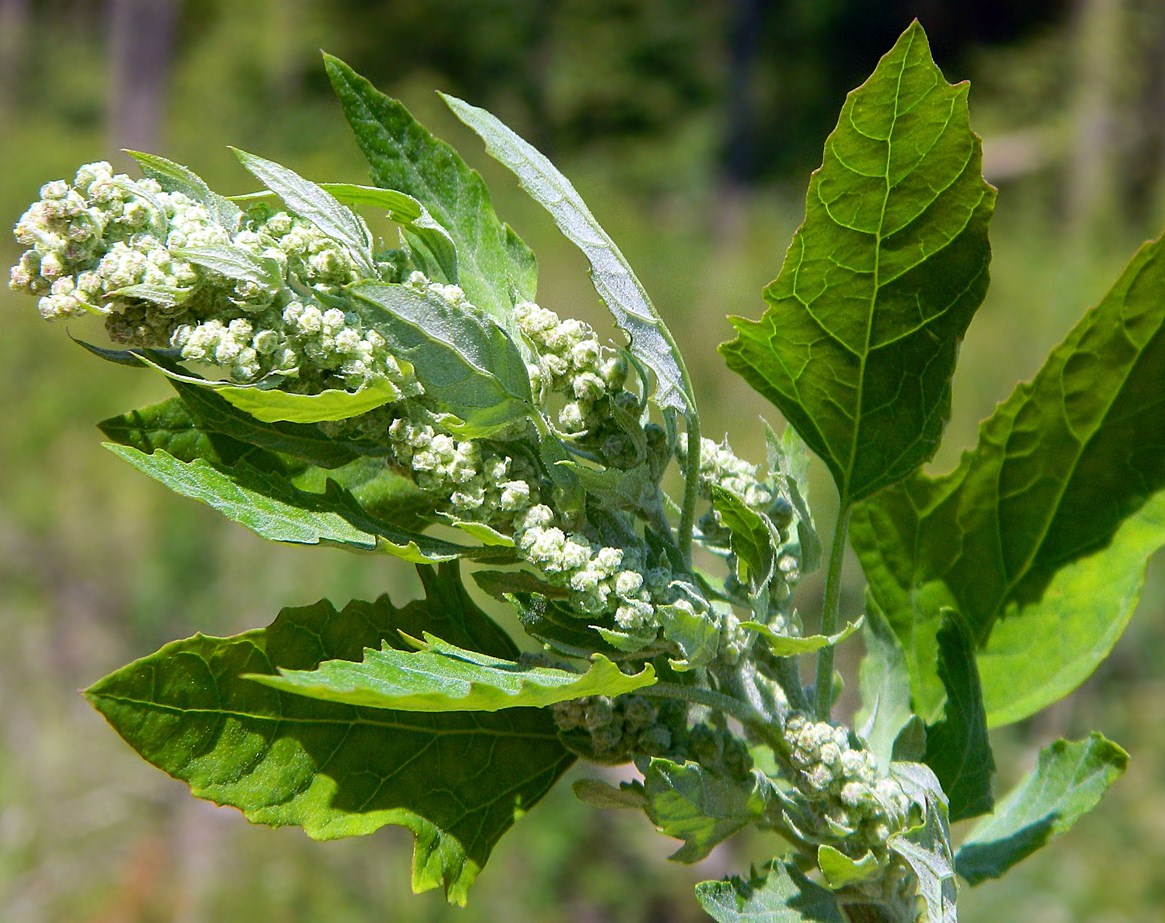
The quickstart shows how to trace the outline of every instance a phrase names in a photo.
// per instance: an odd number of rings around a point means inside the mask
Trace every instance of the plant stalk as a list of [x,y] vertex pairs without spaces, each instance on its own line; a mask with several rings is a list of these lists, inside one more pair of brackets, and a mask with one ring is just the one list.
[[[851,507],[847,501],[839,511],[832,543],[825,589],[821,633],[828,636],[838,631],[841,587],[841,579]],[[834,650],[833,645],[827,645],[819,651],[815,684],[816,716],[818,721],[828,721],[832,706],[832,699]]]
[[701,438],[698,418],[693,412],[686,419],[688,442],[684,472],[685,484],[678,539],[680,552],[686,564],[691,565],[692,543],[696,505],[698,497]]

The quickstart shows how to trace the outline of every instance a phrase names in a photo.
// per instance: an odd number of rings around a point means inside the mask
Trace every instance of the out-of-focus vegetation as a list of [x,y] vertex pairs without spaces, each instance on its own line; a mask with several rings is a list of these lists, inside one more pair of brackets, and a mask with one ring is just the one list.
[[[13,222],[43,183],[126,146],[146,146],[197,169],[216,189],[248,191],[226,143],[275,157],[316,180],[366,178],[315,54],[320,46],[347,59],[465,152],[490,180],[498,207],[540,255],[543,303],[598,322],[601,318],[580,260],[432,97],[438,87],[490,107],[554,156],[628,255],[675,332],[696,380],[710,436],[726,430],[742,454],[761,455],[758,414],[776,415],[723,369],[713,347],[728,335],[725,313],[759,314],[759,288],[774,276],[799,215],[806,181],[845,90],[867,73],[913,14],[921,17],[949,77],[972,77],[972,123],[986,136],[987,174],[1002,188],[993,229],[993,287],[964,344],[951,427],[936,466],[946,467],[974,440],[976,423],[1100,295],[1140,240],[1165,228],[1165,10],[1151,0],[1010,3],[870,0],[429,0],[255,0],[0,0],[0,217]],[[695,870],[666,863],[666,845],[636,817],[594,812],[561,786],[507,837],[480,879],[466,912],[408,893],[409,836],[401,831],[343,843],[312,844],[296,831],[270,831],[194,800],[126,749],[74,691],[128,660],[198,628],[225,634],[270,622],[274,601],[410,596],[416,584],[397,562],[269,545],[140,478],[100,449],[92,422],[167,394],[159,379],[97,362],[37,318],[31,301],[0,293],[0,473],[0,917],[21,923],[271,920],[359,923],[372,920],[675,921],[700,919],[689,885],[730,865],[717,853]],[[963,891],[964,920],[1154,920],[1165,897],[1165,589],[1159,560],[1142,608],[1114,656],[1066,706],[995,736],[999,764],[1018,776],[1049,737],[1102,729],[1134,754],[1129,772],[1097,812],[1000,883]],[[730,842],[734,867],[764,855],[764,842]],[[830,488],[826,477],[815,482],[818,516],[827,522]],[[821,587],[812,577],[802,586],[802,610],[814,611]],[[847,612],[861,608],[859,573],[851,566]],[[7,267],[18,249],[3,239],[0,258]]]

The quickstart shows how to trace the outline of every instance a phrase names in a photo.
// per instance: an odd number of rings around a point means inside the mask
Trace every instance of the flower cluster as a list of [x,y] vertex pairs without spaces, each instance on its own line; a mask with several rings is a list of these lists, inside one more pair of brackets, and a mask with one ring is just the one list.
[[[415,484],[439,502],[447,503],[452,514],[495,526],[505,525],[531,504],[531,481],[534,477],[527,464],[494,450],[480,441],[459,440],[427,423],[414,422],[405,417],[397,417],[389,427],[388,433],[397,464],[411,471]],[[513,476],[516,469],[521,469],[525,477]]]
[[[11,288],[39,296],[40,314],[51,320],[93,313],[105,316],[108,333],[115,341],[137,347],[174,348],[183,360],[215,366],[234,382],[251,383],[276,373],[288,381],[287,389],[310,392],[333,386],[355,389],[371,381],[393,386],[399,399],[422,392],[410,368],[397,362],[381,335],[364,323],[357,312],[327,305],[326,299],[357,278],[355,264],[345,249],[307,220],[259,205],[240,216],[228,227],[204,205],[179,192],[166,192],[153,180],[114,175],[108,162],[82,166],[71,185],[59,180],[42,187],[40,200],[31,206],[15,227],[17,241],[29,248],[11,272]],[[234,270],[206,255],[215,248],[232,251],[239,268]]]
[[541,403],[546,403],[552,393],[566,396],[566,402],[558,413],[558,424],[567,434],[582,434],[596,431],[604,420],[597,407],[604,398],[614,397],[622,391],[627,372],[626,362],[611,348],[602,346],[593,328],[577,319],[561,320],[555,312],[530,302],[515,305],[514,316],[518,328],[531,344],[536,360],[529,368],[533,391]]
[[622,763],[636,755],[661,756],[669,753],[673,746],[673,729],[668,725],[675,724],[675,715],[661,715],[661,708],[645,697],[637,695],[624,695],[619,697],[593,696],[556,703],[552,708],[553,717],[566,742],[587,758],[606,763]]
[[868,850],[884,850],[888,837],[907,826],[911,801],[896,781],[879,776],[875,760],[868,750],[852,746],[846,729],[822,722],[815,722],[800,714],[793,714],[785,721],[784,738],[789,750],[789,759],[795,771],[795,784],[811,805],[820,823],[820,829],[844,851],[857,859]]
[[[741,459],[730,449],[726,439],[720,445],[704,437],[700,441],[700,453],[698,479],[702,494],[710,497],[712,485],[716,485],[733,493],[752,509],[762,512],[768,508],[774,499],[772,493],[758,478],[758,470],[756,466]],[[686,433],[679,436],[677,449],[679,457],[683,459],[687,457],[688,441]]]
[[656,627],[656,612],[652,593],[666,587],[667,575],[653,572],[644,573],[643,564],[622,548],[599,545],[577,532],[568,533],[556,524],[555,514],[549,506],[540,503],[530,507],[514,520],[514,536],[517,546],[526,559],[537,566],[558,584],[574,591],[572,601],[581,613],[588,615],[613,614],[615,623],[621,630],[639,632]]

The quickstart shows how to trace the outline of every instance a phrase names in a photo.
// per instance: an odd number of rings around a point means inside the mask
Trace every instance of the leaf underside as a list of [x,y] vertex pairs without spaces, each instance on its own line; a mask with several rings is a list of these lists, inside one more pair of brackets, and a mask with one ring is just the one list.
[[1020,385],[981,427],[978,444],[951,473],[934,479],[919,472],[857,507],[851,522],[852,537],[874,596],[901,642],[910,668],[916,711],[927,718],[935,715],[944,693],[935,671],[936,637],[943,607],[954,608],[966,620],[978,648],[978,665],[990,727],[1025,718],[1070,693],[1105,658],[1124,629],[1140,595],[1147,558],[1165,542],[1165,298],[1165,238],[1142,246],[1108,295],[1074,327],[1030,383]]
[[986,232],[996,193],[981,177],[981,141],[969,128],[966,84],[948,85],[932,61],[924,32],[916,22],[905,32],[865,84],[848,95],[835,131],[827,138],[823,166],[811,177],[804,222],[795,234],[779,276],[763,293],[769,308],[758,322],[734,318],[737,337],[720,348],[728,365],[777,406],[830,469],[845,505],[902,478],[933,455],[949,412],[950,386],[959,342],[986,291],[990,251]]
[[512,709],[495,714],[467,713],[425,714],[353,707],[284,693],[243,678],[244,674],[315,668],[322,659],[356,659],[367,646],[402,644],[398,631],[417,632],[431,626],[468,647],[504,657],[517,656],[510,640],[469,601],[450,567],[437,574],[421,569],[429,596],[397,610],[385,596],[374,603],[352,602],[339,614],[326,600],[309,607],[284,610],[270,627],[223,639],[200,636],[171,644],[97,682],[85,695],[142,757],[188,785],[196,796],[241,809],[251,821],[275,826],[296,825],[318,840],[368,834],[389,823],[405,826],[415,833],[413,889],[443,888],[449,899],[459,903],[498,840],[517,818],[539,800],[574,759],[559,743],[553,721],[544,709]]
[[746,881],[736,877],[720,881],[707,881],[696,885],[696,894],[701,907],[718,923],[846,923],[846,918],[837,899],[830,891],[811,881],[794,866],[772,863]]

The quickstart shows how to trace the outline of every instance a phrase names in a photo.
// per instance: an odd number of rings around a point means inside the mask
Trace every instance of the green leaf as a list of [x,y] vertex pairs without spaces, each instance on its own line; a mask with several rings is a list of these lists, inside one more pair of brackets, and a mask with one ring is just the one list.
[[829,467],[845,505],[900,480],[933,455],[950,408],[950,386],[960,341],[987,288],[989,253],[987,226],[996,193],[981,177],[981,141],[968,127],[967,84],[949,86],[932,60],[924,31],[915,21],[881,61],[867,82],[847,96],[837,127],[826,141],[823,166],[811,178],[804,222],[795,235],[778,278],[763,293],[769,308],[758,323],[734,317],[737,338],[720,347],[727,364],[777,407]]
[[375,708],[431,712],[464,711],[492,711],[520,707],[546,707],[555,703],[593,695],[617,696],[655,683],[654,669],[648,664],[639,674],[628,675],[599,653],[593,656],[590,668],[584,674],[548,667],[532,666],[459,648],[425,631],[417,651],[404,651],[389,647],[365,650],[362,663],[339,660],[326,661],[313,671],[280,670],[280,676],[252,677],[277,689],[317,699]]
[[742,627],[760,634],[777,657],[795,656],[814,652],[828,646],[833,646],[849,638],[862,625],[862,617],[856,621],[848,623],[844,629],[833,635],[790,636],[777,633],[771,627],[755,621],[744,621],[740,623]]
[[389,219],[401,225],[413,234],[414,238],[422,243],[437,262],[447,280],[456,280],[458,276],[456,247],[448,231],[433,218],[428,211],[417,199],[397,190],[342,183],[325,183],[320,186],[339,201],[349,206],[368,206],[384,209]]
[[572,791],[580,801],[597,808],[607,810],[644,810],[647,804],[642,784],[638,782],[621,782],[618,788],[595,779],[584,778],[575,781],[572,786]]
[[172,248],[171,253],[179,259],[198,265],[232,279],[251,282],[261,285],[273,285],[281,282],[281,274],[278,263],[270,259],[264,259],[238,247],[218,246],[193,248]]
[[206,383],[232,405],[263,422],[292,422],[304,424],[347,419],[364,413],[400,399],[400,391],[390,382],[382,380],[371,380],[355,391],[329,389],[313,394],[292,393],[276,389],[246,388],[212,383]]
[[644,778],[647,816],[661,833],[684,841],[684,845],[669,858],[675,861],[690,863],[704,859],[714,847],[742,829],[762,819],[768,802],[773,796],[772,785],[762,773],[753,773],[747,782],[711,773],[695,762],[677,763],[666,759],[652,758]]
[[376,277],[371,257],[372,236],[362,219],[315,183],[305,179],[284,166],[238,149],[233,150],[244,167],[282,199],[291,211],[314,224],[323,234],[343,245],[365,276]]
[[374,519],[409,532],[421,531],[436,520],[434,498],[422,490],[409,478],[396,472],[382,459],[364,457],[339,468],[328,470],[311,467],[295,474],[291,480],[297,488],[313,493],[327,493],[329,480],[333,482],[349,494],[362,511]]
[[909,675],[902,649],[884,616],[872,600],[868,604],[862,637],[867,651],[860,664],[860,682],[862,707],[855,716],[853,726],[877,760],[880,771],[886,775],[895,756],[895,742],[912,717]]
[[696,885],[696,895],[701,907],[718,923],[848,923],[834,893],[809,880],[796,866],[773,862],[762,869],[763,874],[754,873],[748,882],[736,877],[721,881],[706,881]]
[[534,255],[509,227],[499,222],[480,174],[470,169],[450,146],[434,138],[399,102],[384,95],[337,58],[325,54],[325,67],[358,143],[371,168],[373,184],[405,193],[418,200],[451,235],[458,257],[457,276],[447,280],[459,284],[468,299],[514,335],[512,308],[515,303],[535,300],[537,273]]
[[219,225],[233,232],[237,228],[242,212],[234,203],[212,191],[203,180],[186,167],[157,155],[135,151],[126,151],[139,165],[145,175],[159,183],[163,190],[170,192],[179,192],[207,207]]
[[143,283],[123,287],[114,291],[107,293],[106,298],[135,299],[167,307],[177,306],[185,302],[194,292],[194,288],[185,288],[148,283]]
[[957,888],[951,851],[946,800],[937,778],[927,766],[915,763],[894,763],[891,774],[922,813],[922,822],[902,833],[892,836],[888,842],[890,849],[902,857],[914,872],[920,897],[924,906],[923,913],[916,918],[921,923],[956,923],[956,900]]
[[[711,610],[703,611],[699,608],[701,603],[697,602],[692,608],[671,604],[658,607],[657,611],[662,627],[664,638],[678,646],[682,657],[670,661],[672,667],[680,672],[707,665],[715,659],[720,643],[720,624]],[[610,641],[610,633],[600,629],[601,634]]]
[[973,885],[989,878],[999,878],[1013,866],[1071,827],[1081,817],[1093,809],[1107,790],[1127,768],[1128,753],[1096,732],[1084,741],[1059,740],[1041,750],[1036,768],[999,804],[993,816],[979,823],[956,854],[956,871]]
[[870,850],[859,860],[855,860],[828,844],[824,844],[818,847],[817,862],[822,875],[830,889],[835,890],[864,881],[879,871],[882,867],[877,858]]
[[487,436],[523,420],[533,412],[529,376],[523,356],[505,331],[489,318],[474,311],[454,307],[437,295],[422,294],[404,285],[364,282],[348,288],[350,293],[378,310],[373,322],[397,355],[403,355],[413,366],[427,396],[464,423],[449,423],[449,428],[468,439]]
[[936,636],[943,606],[957,609],[974,634],[989,727],[1024,719],[1071,692],[1109,654],[1139,599],[1147,558],[1165,542],[1165,389],[1165,242],[1164,238],[1141,247],[1108,295],[1074,327],[1031,382],[1020,385],[981,427],[978,444],[952,473],[935,479],[919,473],[856,508],[850,530],[873,593],[903,645],[910,666],[916,711],[932,718],[943,695],[935,670]]
[[729,530],[731,550],[737,559],[738,576],[754,598],[764,591],[773,577],[780,540],[780,534],[768,517],[752,509],[735,493],[717,484],[711,484],[712,504],[722,525]]
[[213,389],[170,378],[171,384],[188,410],[202,427],[251,445],[301,459],[321,468],[337,468],[352,462],[359,457],[361,447],[357,444],[327,436],[319,427],[311,424],[287,422],[263,422],[231,403]]
[[[494,596],[503,591],[499,597],[512,604],[516,609],[523,628],[530,636],[567,656],[588,657],[594,650],[613,655],[623,649],[605,639],[599,629],[589,623],[569,604],[558,601],[554,596],[565,596],[562,592],[552,588],[546,592],[516,590],[504,583],[483,580],[487,573],[497,574],[501,572],[475,572],[474,576],[485,591]],[[510,576],[521,576],[533,578],[519,573]]]
[[947,694],[943,720],[927,727],[925,762],[934,772],[947,796],[950,821],[958,821],[989,812],[993,806],[992,783],[995,767],[987,733],[986,717],[975,661],[975,652],[970,636],[957,613],[946,609],[943,626],[938,633],[939,657],[938,672]]
[[240,809],[253,822],[275,826],[296,825],[317,840],[369,834],[389,823],[408,827],[416,835],[412,880],[416,892],[438,887],[459,904],[498,840],[519,816],[537,803],[573,759],[560,745],[550,714],[539,709],[512,709],[498,714],[418,714],[327,703],[281,692],[241,678],[246,673],[312,669],[323,658],[358,657],[365,646],[399,642],[398,632],[433,627],[463,643],[512,657],[513,645],[481,614],[455,608],[459,587],[428,575],[429,598],[397,610],[385,596],[375,603],[352,602],[339,614],[327,601],[303,608],[285,609],[270,627],[225,639],[198,636],[171,644],[101,680],[85,692],[89,700],[142,757],[188,785],[196,796]]
[[322,495],[298,490],[284,477],[243,464],[231,468],[215,466],[200,458],[186,464],[160,449],[148,455],[130,447],[105,444],[109,450],[176,493],[203,502],[262,537],[275,541],[297,544],[326,544],[359,551],[379,550],[415,563],[433,563],[475,553],[473,549],[399,529],[365,514],[352,497],[337,487]]
[[458,118],[483,138],[488,153],[514,173],[525,190],[552,215],[561,232],[584,253],[590,264],[592,282],[620,328],[629,337],[629,352],[656,376],[654,399],[659,407],[692,416],[696,405],[686,370],[672,337],[628,263],[609,236],[600,226],[572,185],[547,158],[517,135],[490,113],[454,97],[442,94],[442,98]]
[[808,446],[793,426],[786,426],[779,440],[767,422],[765,426],[767,463],[773,480],[792,506],[796,516],[797,540],[800,547],[800,570],[803,575],[816,570],[822,559],[823,547],[812,518],[808,503],[809,469],[809,457]]
[[259,454],[261,450],[218,433],[208,431],[179,398],[171,398],[165,401],[140,408],[98,423],[98,427],[110,440],[148,454],[162,449],[181,461],[188,462],[201,458],[216,464],[232,464],[242,458]]

